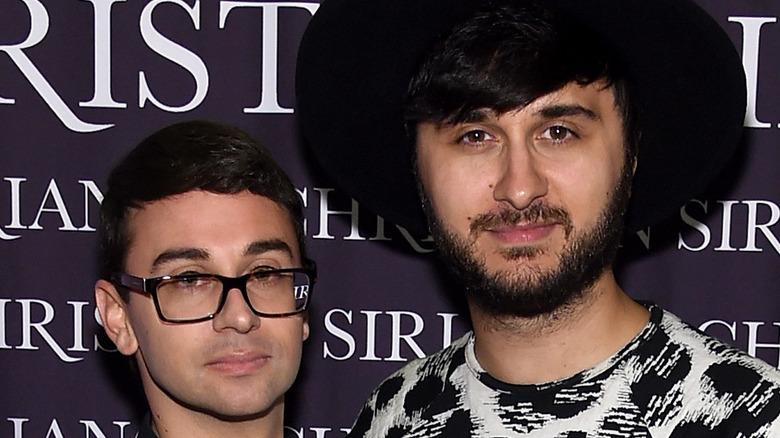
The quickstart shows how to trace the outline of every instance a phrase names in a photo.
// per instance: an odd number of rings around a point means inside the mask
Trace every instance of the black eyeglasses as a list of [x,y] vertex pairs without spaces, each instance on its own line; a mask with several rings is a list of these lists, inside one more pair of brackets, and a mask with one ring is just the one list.
[[238,277],[228,277],[212,274],[189,274],[148,278],[143,278],[121,273],[111,274],[112,283],[135,291],[148,293],[152,296],[159,318],[163,321],[171,323],[186,323],[197,322],[213,319],[223,308],[228,292],[232,289],[238,289],[254,314],[265,317],[284,317],[298,314],[306,310],[316,279],[316,267],[313,262],[309,262],[310,267],[260,270]]

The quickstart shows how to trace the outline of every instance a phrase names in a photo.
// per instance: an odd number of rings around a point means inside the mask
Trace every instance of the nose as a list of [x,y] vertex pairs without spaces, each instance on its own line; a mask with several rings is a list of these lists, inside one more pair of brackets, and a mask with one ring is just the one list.
[[540,159],[524,145],[518,144],[512,144],[506,148],[499,160],[498,166],[499,170],[498,177],[493,189],[493,196],[496,201],[509,203],[516,209],[521,210],[529,206],[533,201],[546,195],[548,190],[548,182],[541,166]]
[[214,317],[212,322],[215,331],[219,332],[225,330],[233,330],[240,333],[247,333],[260,326],[260,317],[253,313],[239,288],[229,289],[225,298],[225,302],[219,313]]

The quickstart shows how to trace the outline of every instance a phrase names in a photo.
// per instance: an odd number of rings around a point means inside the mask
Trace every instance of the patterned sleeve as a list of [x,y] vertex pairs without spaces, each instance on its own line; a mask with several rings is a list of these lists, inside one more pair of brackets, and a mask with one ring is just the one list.
[[397,438],[407,435],[425,414],[428,409],[444,391],[453,362],[453,357],[462,357],[468,334],[445,349],[433,355],[413,361],[390,376],[379,385],[370,396],[359,414],[351,431],[347,436],[351,438]]

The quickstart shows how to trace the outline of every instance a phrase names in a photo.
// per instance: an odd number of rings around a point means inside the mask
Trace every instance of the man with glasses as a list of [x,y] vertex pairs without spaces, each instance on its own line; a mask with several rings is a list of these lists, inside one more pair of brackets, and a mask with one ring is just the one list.
[[301,200],[290,180],[266,150],[241,130],[209,122],[194,121],[169,126],[151,135],[130,152],[111,173],[102,206],[100,232],[101,278],[95,285],[96,301],[106,332],[123,355],[134,356],[151,413],[140,428],[139,438],[204,437],[283,437],[284,394],[292,384],[300,366],[302,343],[309,335],[306,310],[316,275],[313,263],[306,258]]

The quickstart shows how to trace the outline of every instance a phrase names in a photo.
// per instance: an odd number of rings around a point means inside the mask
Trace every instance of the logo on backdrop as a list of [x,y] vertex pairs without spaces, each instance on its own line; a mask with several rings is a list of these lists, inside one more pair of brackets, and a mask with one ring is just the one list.
[[[21,238],[24,230],[41,231],[48,227],[56,227],[58,231],[75,232],[95,232],[97,227],[99,206],[103,199],[103,192],[93,180],[61,181],[51,178],[42,189],[41,181],[30,181],[25,177],[3,177],[0,183],[0,240],[10,241]],[[388,241],[401,238],[417,253],[428,253],[433,251],[431,238],[417,239],[401,227],[386,225],[382,218],[375,215],[371,216],[361,211],[357,202],[345,196],[332,196],[336,189],[330,188],[305,188],[297,189],[304,203],[305,215],[316,222],[316,233],[310,237],[319,240],[369,241]],[[358,226],[360,220],[371,220],[373,230],[370,234],[362,233]],[[348,230],[343,230],[343,224],[333,219],[339,216],[349,218]],[[304,227],[308,231],[310,220],[305,218]],[[339,209],[342,204],[347,207]],[[4,212],[6,204],[8,211]]]
[[[383,311],[377,310],[354,310],[335,308],[327,312],[322,323],[330,337],[323,342],[321,358],[329,360],[345,361],[358,355],[360,361],[392,361],[403,362],[429,354],[449,345],[454,337],[462,335],[466,329],[459,323],[457,314],[440,312],[428,316],[406,310]],[[70,363],[82,361],[89,351],[117,352],[115,348],[101,330],[92,330],[94,323],[102,327],[102,322],[96,308],[88,301],[65,301],[65,306],[42,299],[0,297],[0,350],[50,350],[63,362]],[[356,339],[365,339],[365,344],[358,346]],[[89,340],[84,333],[95,333]]]
[[[51,226],[60,231],[79,232],[96,232],[98,209],[104,195],[94,180],[58,181],[53,178],[46,183],[39,181],[30,182],[26,177],[3,177],[0,183],[0,240],[11,241],[22,237],[25,230],[39,231]],[[679,210],[680,225],[677,237],[677,250],[696,252],[708,250],[731,252],[754,252],[773,251],[780,254],[780,241],[777,230],[780,219],[780,206],[771,200],[703,200],[693,199]],[[306,217],[304,225],[308,235],[317,240],[372,241],[401,240],[417,253],[431,253],[434,248],[431,237],[419,239],[401,227],[386,224],[382,217],[363,212],[357,202],[331,188],[305,187],[297,190],[303,199]],[[653,238],[652,229],[648,228],[637,233],[636,237],[645,249],[651,249]]]
[[[719,252],[754,252],[773,251],[780,255],[780,244],[777,233],[780,220],[780,206],[771,200],[706,200],[692,199],[679,210],[679,224],[677,234],[677,249],[681,251],[698,252],[709,250]],[[645,249],[651,249],[654,236],[650,227],[635,234]]]
[[344,438],[351,428],[314,427],[313,425],[306,428],[302,427],[298,427],[284,426],[284,438]]
[[[55,418],[50,421],[33,419],[28,417],[9,417],[5,419],[10,425],[11,434],[4,432],[9,429],[7,424],[0,426],[0,435],[17,438],[23,438],[26,430],[30,436],[30,429],[35,429],[34,436],[56,437],[60,438],[64,437],[63,429],[67,430],[75,427]],[[131,421],[121,420],[113,421],[109,424],[98,423],[95,419],[82,419],[78,421],[78,429],[85,431],[82,436],[91,437],[89,436],[108,438],[130,438],[136,435],[127,426],[131,425]],[[41,433],[44,429],[48,430],[45,434]]]
[[[154,14],[156,8],[163,4],[174,5],[181,9],[181,18],[190,20],[194,32],[201,32],[201,20],[218,20],[219,30],[225,29],[228,25],[227,20],[232,15],[241,14],[240,10],[246,8],[260,8],[262,12],[262,53],[260,102],[256,106],[243,108],[243,113],[292,113],[294,109],[282,107],[278,102],[277,87],[278,40],[284,37],[284,29],[279,29],[279,11],[286,8],[304,9],[313,15],[319,7],[318,2],[283,2],[219,1],[219,17],[201,17],[201,1],[196,0],[192,6],[178,0],[152,0],[145,5],[138,19],[138,29],[143,41],[148,49],[187,71],[195,82],[189,102],[176,106],[164,103],[156,97],[153,91],[155,85],[148,82],[144,71],[138,71],[138,88],[137,101],[140,109],[149,104],[166,112],[179,113],[194,110],[205,100],[209,92],[209,68],[199,55],[164,35],[164,29],[155,27]],[[28,52],[37,45],[44,44],[52,24],[47,8],[40,0],[23,0],[30,18],[29,28],[23,41],[12,44],[0,44],[0,52],[4,52],[49,108],[70,131],[85,133],[100,131],[115,126],[110,124],[93,123],[82,118],[74,111],[74,102],[65,102],[51,82],[39,68]],[[93,95],[91,99],[79,101],[77,106],[89,108],[122,109],[127,107],[127,102],[114,96],[112,88],[111,42],[112,36],[112,12],[121,13],[121,5],[115,7],[115,3],[123,3],[127,0],[85,0],[92,4],[94,52],[94,70]],[[0,90],[0,105],[12,105],[17,102],[8,90]],[[58,20],[55,25],[69,25],[65,20]],[[83,45],[75,49],[83,50],[90,45]],[[73,78],[69,78],[66,84],[71,85]]]
[[[457,313],[437,313],[425,316],[413,311],[389,311],[367,310],[354,311],[349,309],[333,308],[324,315],[324,327],[331,338],[323,342],[322,358],[339,361],[345,361],[357,356],[360,361],[393,361],[402,362],[426,356],[450,345],[453,339],[453,322],[459,318]],[[416,338],[425,333],[427,339],[440,339],[440,343],[425,344],[425,351]],[[466,330],[461,324],[456,327],[456,338],[464,334]],[[365,345],[358,345],[356,339],[365,339]]]
[[[381,310],[332,308],[325,313],[322,322],[326,335],[322,345],[321,358],[325,360],[344,361],[348,360],[406,362],[440,350],[465,333],[467,328],[457,313],[433,312],[422,314],[409,310]],[[97,309],[87,301],[66,301],[64,305],[40,299],[0,298],[0,350],[52,351],[63,363],[80,362],[89,351],[117,352],[101,330],[92,330],[91,324],[102,325]],[[699,328],[775,365],[780,367],[780,340],[777,336],[780,321],[731,321],[712,319],[701,324]],[[91,339],[85,339],[85,333],[95,333]],[[65,332],[62,327],[71,327]],[[57,326],[57,331],[50,327]]]
[[[77,425],[68,423],[62,419],[53,418],[49,421],[33,418],[28,416],[6,417],[5,422],[0,428],[0,435],[17,438],[22,438],[31,434],[37,437],[43,436],[48,437],[60,437],[69,436],[64,432],[70,429],[83,430],[82,436],[90,437],[117,438],[131,438],[137,434],[138,427],[133,425],[130,421],[125,420],[103,421],[98,421],[94,419],[81,419],[77,421]],[[350,429],[346,427],[320,427],[314,426],[302,427],[284,426],[284,438],[344,438]]]
[[[156,97],[153,90],[156,84],[150,84],[143,70],[138,72],[137,102],[140,109],[149,104],[164,111],[175,113],[191,111],[204,102],[209,92],[209,69],[202,57],[166,36],[162,25],[155,26],[153,19],[156,8],[163,4],[173,5],[181,9],[181,17],[191,22],[193,32],[201,32],[202,20],[217,20],[220,31],[228,26],[227,19],[245,8],[262,8],[262,53],[260,102],[255,107],[243,107],[244,113],[292,113],[293,109],[279,105],[277,93],[278,59],[278,42],[285,30],[279,28],[279,11],[286,8],[304,9],[313,15],[319,7],[318,2],[281,2],[219,1],[219,17],[201,17],[201,0],[196,0],[192,6],[178,0],[153,0],[143,7],[138,20],[138,29],[143,41],[148,49],[187,71],[195,82],[189,101],[181,105],[166,104]],[[30,18],[29,28],[23,40],[12,44],[1,44],[0,48],[10,59],[14,67],[29,83],[49,108],[68,129],[75,132],[94,132],[110,128],[113,124],[92,123],[76,114],[74,102],[65,102],[51,82],[39,68],[29,53],[34,47],[45,43],[52,23],[46,6],[39,0],[23,0]],[[123,109],[127,107],[126,99],[115,97],[112,88],[111,40],[112,36],[112,13],[121,13],[121,4],[127,0],[85,0],[92,4],[94,55],[92,97],[78,102],[77,106],[88,108]],[[775,25],[777,17],[728,16],[728,22],[740,26],[743,41],[742,54],[744,67],[747,74],[749,94],[744,126],[755,128],[771,128],[772,123],[760,119],[756,112],[756,100],[758,93],[758,67],[762,32],[780,32]],[[0,90],[0,105],[12,105],[17,102],[8,90]],[[55,21],[55,25],[66,25],[61,21]]]
[[[87,319],[91,309],[93,319],[97,324],[102,326],[98,311],[87,301],[67,301],[68,310],[55,311],[55,307],[51,302],[41,299],[0,298],[0,350],[36,350],[47,349],[54,353],[62,362],[70,363],[82,361],[87,352],[100,350],[110,352],[116,351],[113,345],[104,335],[93,335],[91,342],[85,345],[84,333]],[[69,320],[71,329],[68,333],[60,329],[61,320],[65,319]],[[20,334],[18,342],[14,342],[9,339],[9,333]],[[50,330],[48,326],[54,322],[55,318],[58,320],[57,329]],[[11,321],[19,321],[19,327],[10,327]],[[13,314],[13,318],[8,317]]]
[[[0,228],[0,240],[14,240],[22,237],[19,231],[24,230],[43,230],[44,226],[40,219],[50,215],[56,216],[55,222],[59,224],[57,229],[61,231],[93,232],[97,230],[90,223],[90,218],[96,223],[96,210],[103,198],[103,194],[93,180],[80,180],[69,183],[68,192],[73,188],[84,195],[77,198],[64,198],[59,184],[54,178],[50,179],[43,192],[30,192],[22,187],[28,180],[23,177],[4,177],[3,181],[8,184],[0,190],[0,206],[6,203],[9,207],[8,214],[8,223]],[[75,224],[70,213],[76,211],[83,212],[83,222]],[[33,218],[23,217],[22,211],[28,211],[32,205],[38,205]],[[51,223],[49,220],[43,223]]]

